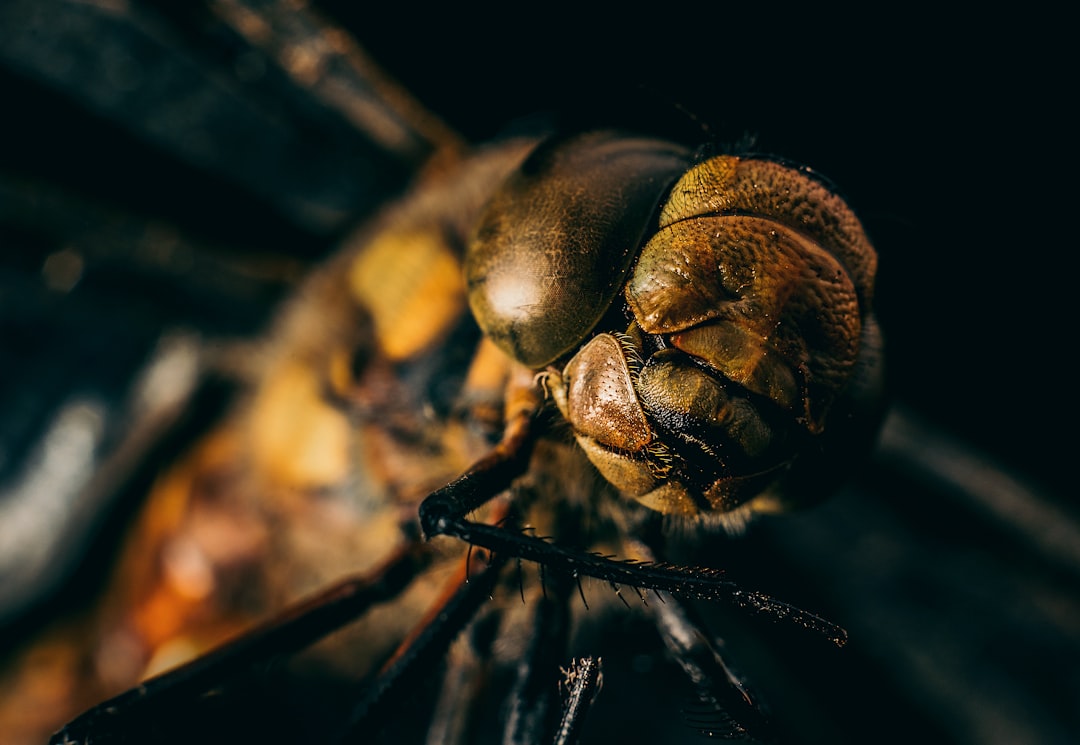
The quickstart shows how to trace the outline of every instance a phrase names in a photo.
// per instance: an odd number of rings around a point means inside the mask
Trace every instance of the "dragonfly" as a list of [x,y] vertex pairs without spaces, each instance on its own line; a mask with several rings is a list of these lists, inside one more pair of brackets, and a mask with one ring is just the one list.
[[[527,662],[506,728],[542,740],[558,726],[573,732],[600,682],[601,660],[585,656],[580,671],[566,654],[586,616],[613,602],[646,608],[706,702],[743,734],[767,737],[767,724],[755,699],[678,598],[723,601],[843,644],[846,632],[827,620],[729,580],[716,568],[676,565],[660,551],[675,530],[739,531],[753,511],[781,509],[781,500],[820,496],[827,441],[851,421],[862,431],[858,410],[877,385],[876,331],[843,264],[822,249],[810,249],[824,265],[810,267],[797,255],[810,244],[783,224],[806,225],[804,218],[759,216],[795,201],[804,215],[830,215],[808,230],[831,231],[836,210],[861,266],[861,291],[869,295],[874,258],[854,216],[812,174],[770,160],[719,155],[694,166],[694,155],[666,142],[604,132],[479,148],[456,167],[418,187],[348,241],[340,254],[309,279],[275,325],[249,399],[206,446],[232,453],[196,452],[194,465],[160,487],[162,494],[185,494],[186,513],[160,549],[164,573],[127,613],[132,626],[167,592],[209,592],[189,611],[197,628],[207,599],[226,609],[273,575],[277,592],[301,594],[334,563],[290,543],[350,544],[339,558],[361,572],[235,641],[92,708],[57,732],[54,743],[136,739],[168,729],[156,711],[183,692],[204,694],[240,668],[311,642],[357,614],[343,649],[321,650],[353,673],[375,665],[380,670],[336,737],[361,739],[395,711],[477,615],[483,600],[516,584],[520,605],[511,612],[489,610],[494,649],[521,644],[510,658]],[[715,224],[691,230],[726,236],[726,222],[749,222],[738,240],[786,236],[784,259],[799,267],[792,279],[770,277],[770,266],[729,264],[732,299],[741,291],[753,307],[773,282],[837,282],[856,328],[827,343],[852,358],[839,363],[831,351],[806,355],[802,381],[777,394],[773,375],[746,370],[737,389],[675,345],[680,333],[649,333],[644,308],[661,301],[653,284],[685,270],[685,259],[664,271],[649,264],[672,252],[652,223],[658,198],[670,192],[695,198],[696,169],[737,169],[731,199],[754,199],[770,181],[766,202],[741,208],[694,207]],[[462,733],[475,662],[449,662],[433,729],[446,729],[439,741]],[[218,558],[199,524],[204,509],[240,523],[237,534]],[[565,192],[589,194],[570,207],[581,222],[560,226],[561,215],[515,215],[538,205],[563,205]],[[593,680],[567,702],[567,722],[556,722],[559,669],[570,679]],[[841,367],[836,405],[811,400],[835,365]],[[829,312],[808,298],[775,306],[781,326],[793,307],[814,317]],[[524,560],[542,568],[540,581],[529,584],[503,565]],[[592,307],[525,297],[554,289],[558,297],[596,299]],[[609,598],[586,600],[585,577],[607,583]],[[539,310],[520,330],[513,326],[522,305]],[[545,248],[559,234],[588,245]],[[867,438],[845,435],[843,459]],[[595,403],[611,395],[626,397],[609,412]],[[838,425],[824,429],[827,410],[842,412]],[[639,246],[643,230],[654,235],[637,256],[626,248]],[[258,534],[262,525],[282,523],[271,539]],[[611,302],[636,285],[639,300]],[[168,624],[182,623],[177,604],[170,603]],[[696,271],[713,272],[717,256],[711,254]],[[519,246],[518,233],[535,235],[536,246]],[[668,217],[675,240],[686,219]],[[773,434],[786,417],[800,429]],[[786,492],[767,486],[806,478]],[[588,261],[571,268],[552,286],[567,261]],[[668,419],[691,425],[682,437]],[[669,195],[666,210],[686,210]],[[620,441],[629,435],[647,441],[637,446]]]
[[[658,230],[678,179],[729,163],[654,139],[602,133],[544,141],[526,138],[450,153],[404,197],[347,238],[339,253],[300,288],[263,343],[242,350],[252,381],[229,418],[159,480],[117,577],[113,610],[94,657],[115,666],[97,704],[58,733],[57,740],[235,737],[209,724],[225,709],[244,735],[280,740],[311,735],[287,731],[289,699],[314,712],[318,736],[368,739],[383,730],[448,741],[481,727],[499,729],[497,737],[568,741],[591,720],[582,711],[620,695],[618,647],[600,642],[633,617],[670,649],[703,732],[770,740],[774,728],[717,636],[694,614],[731,604],[764,623],[794,624],[796,634],[842,641],[845,633],[830,622],[728,578],[715,556],[751,514],[825,496],[845,474],[851,450],[795,474],[787,493],[759,496],[814,450],[791,442],[835,433],[843,412],[807,362],[790,385],[746,393],[734,435],[745,449],[733,462],[768,466],[723,472],[698,409],[671,414],[671,385],[645,385],[650,376],[709,391],[723,362],[685,358],[691,339],[644,330],[645,303],[664,301],[656,282],[694,268],[665,268],[651,238],[695,223],[685,216]],[[615,228],[633,230],[634,255],[612,254],[602,240],[587,244],[602,256],[576,266],[593,285],[567,292],[551,266],[541,269],[569,302],[537,301],[535,340],[514,329],[499,301],[547,286],[500,292],[492,284],[537,272],[535,265],[491,270],[530,253],[502,247],[517,226],[543,225],[542,235],[591,231],[617,216]],[[579,224],[529,211],[540,193],[578,191],[556,186],[560,157],[575,162],[621,148],[643,148],[661,161],[659,176],[638,165],[622,180],[616,168],[600,168],[588,185],[602,190],[633,181],[648,185],[635,209],[593,213]],[[612,446],[607,425],[620,414],[588,412],[579,382],[598,358],[629,371],[601,384],[630,380],[646,425],[632,407],[620,433],[663,441],[633,450]],[[848,213],[829,186],[807,170],[743,155],[765,182],[777,173],[828,201],[832,217]],[[872,379],[875,354],[867,268],[850,293],[859,298],[856,366]],[[850,419],[867,427],[851,440],[868,449],[877,413]],[[777,409],[797,410],[801,431],[777,427]],[[344,629],[291,659],[290,652],[340,624]],[[261,621],[263,630],[223,648],[215,645]],[[734,276],[724,291],[736,295],[756,277]],[[319,595],[318,588],[354,571],[355,579]],[[580,306],[593,291],[606,299],[600,308]],[[873,257],[860,238],[848,258]],[[557,334],[567,324],[580,327],[569,344]],[[854,262],[842,261],[843,275],[860,274]],[[709,216],[745,210],[707,207]],[[268,622],[267,609],[291,608]],[[494,238],[477,250],[481,229]],[[762,415],[745,401],[773,406]],[[493,195],[505,203],[485,214]],[[786,442],[760,434],[781,430]],[[741,383],[758,385],[752,370]],[[228,541],[213,539],[229,525]]]

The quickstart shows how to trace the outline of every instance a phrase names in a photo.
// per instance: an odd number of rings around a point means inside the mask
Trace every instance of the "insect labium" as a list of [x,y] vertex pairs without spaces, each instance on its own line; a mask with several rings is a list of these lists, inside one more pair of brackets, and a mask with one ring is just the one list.
[[[384,727],[405,727],[431,740],[472,742],[477,732],[495,730],[516,742],[545,742],[580,731],[580,722],[560,720],[560,669],[581,656],[582,631],[608,608],[647,612],[703,701],[714,708],[730,734],[768,740],[773,731],[749,690],[729,669],[684,602],[718,601],[843,642],[842,628],[735,582],[716,569],[665,564],[664,543],[692,531],[737,534],[754,515],[812,503],[831,492],[871,441],[879,408],[881,343],[871,307],[876,256],[851,209],[815,173],[768,158],[732,154],[705,158],[667,142],[610,131],[541,141],[517,140],[490,146],[425,181],[346,242],[338,256],[314,274],[282,315],[258,365],[260,376],[230,421],[159,485],[148,517],[152,562],[142,553],[98,647],[128,650],[101,692],[162,668],[247,626],[252,620],[352,571],[358,577],[268,622],[255,634],[83,714],[55,736],[54,742],[137,741],[141,735],[175,739],[210,701],[288,698],[271,690],[282,680],[346,680],[323,698],[294,683],[295,696],[319,700],[321,735],[364,741]],[[509,681],[496,710],[475,710],[499,679]],[[226,519],[235,531],[227,546],[213,542],[211,518]],[[597,690],[591,688],[567,710],[584,711]],[[315,643],[288,663],[265,661]],[[311,734],[275,724],[274,736]]]

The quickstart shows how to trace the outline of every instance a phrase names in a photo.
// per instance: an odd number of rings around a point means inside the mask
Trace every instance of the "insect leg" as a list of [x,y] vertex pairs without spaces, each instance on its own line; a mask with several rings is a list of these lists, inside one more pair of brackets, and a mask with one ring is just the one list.
[[439,661],[456,636],[475,614],[483,602],[488,599],[507,558],[496,556],[482,569],[463,567],[460,573],[448,585],[446,592],[382,668],[370,686],[366,695],[354,709],[347,725],[338,738],[337,742],[360,742],[370,739],[370,734],[382,728],[389,718],[397,714],[405,699]]
[[422,530],[428,538],[443,534],[461,536],[454,532],[454,525],[465,515],[486,503],[510,486],[511,482],[526,470],[538,433],[535,418],[529,413],[524,413],[508,421],[503,437],[486,456],[471,467],[464,475],[425,498],[419,508],[419,517]]
[[312,597],[291,606],[262,625],[205,655],[153,678],[88,710],[54,734],[49,742],[55,745],[105,741],[108,733],[124,733],[116,739],[136,741],[135,731],[167,707],[176,705],[184,699],[205,693],[257,663],[299,650],[364,613],[372,606],[396,597],[429,562],[430,554],[419,542],[409,541],[370,574],[347,579]]
[[691,599],[727,601],[740,608],[770,616],[775,620],[788,622],[826,637],[839,646],[847,642],[846,630],[821,617],[776,599],[764,593],[745,589],[733,581],[723,579],[723,573],[717,569],[618,560],[564,547],[533,536],[501,527],[469,521],[465,516],[503,491],[526,469],[540,428],[530,411],[509,419],[503,439],[489,453],[462,476],[425,498],[418,509],[422,531],[429,538],[438,535],[451,535],[473,545],[482,546],[497,554],[527,559],[572,576],[590,576],[615,584],[663,591]]
[[732,669],[724,659],[718,645],[713,642],[704,628],[692,616],[691,610],[674,600],[651,606],[652,615],[657,628],[667,647],[695,687],[699,701],[706,706],[705,720],[691,724],[709,736],[715,736],[717,726],[723,728],[722,736],[747,736],[758,742],[772,742],[774,738],[772,728],[759,702],[742,679]]
[[[665,591],[677,596],[708,601],[723,600],[745,610],[760,613],[822,635],[841,647],[847,640],[846,630],[821,617],[776,599],[764,593],[745,589],[733,581],[723,579],[723,572],[715,569],[613,559],[569,548],[504,528],[469,521],[460,516],[451,516],[441,508],[437,526],[424,524],[425,533],[453,535],[471,544],[485,547],[498,554],[520,557],[546,565],[548,571],[557,570],[573,576],[590,576],[619,585]],[[436,492],[424,501],[441,498],[444,493]]]
[[567,692],[564,704],[562,717],[553,740],[554,745],[575,745],[580,737],[581,729],[591,706],[602,685],[601,661],[597,658],[589,657],[575,660],[570,669],[566,672],[565,683]]
[[533,745],[546,742],[556,723],[557,710],[556,701],[558,670],[553,661],[564,659],[568,645],[570,621],[568,604],[571,584],[567,578],[557,575],[549,578],[551,592],[545,592],[537,601],[530,624],[532,633],[527,651],[518,663],[516,682],[508,698],[510,705],[502,742],[514,745]]

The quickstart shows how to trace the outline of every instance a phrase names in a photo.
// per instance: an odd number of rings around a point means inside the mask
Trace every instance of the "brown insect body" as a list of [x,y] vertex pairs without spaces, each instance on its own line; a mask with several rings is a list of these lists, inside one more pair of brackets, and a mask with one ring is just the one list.
[[[100,620],[73,688],[93,697],[64,704],[77,710],[216,644],[253,620],[348,572],[371,570],[396,549],[424,496],[450,482],[492,447],[511,423],[546,408],[569,425],[543,431],[526,470],[509,492],[537,533],[587,549],[647,560],[632,532],[650,512],[736,529],[752,514],[823,495],[844,475],[838,465],[868,443],[852,434],[872,426],[881,352],[871,309],[874,253],[847,206],[807,173],[765,160],[719,157],[694,165],[690,152],[660,140],[595,133],[551,142],[517,141],[493,146],[430,178],[345,242],[339,255],[313,275],[282,315],[255,364],[259,376],[230,422],[157,487]],[[369,673],[406,637],[461,566],[462,543],[441,536],[432,541],[435,561],[401,594],[303,657],[304,664],[354,678]],[[503,643],[493,646],[505,662],[525,653],[530,617],[520,606],[503,612]],[[224,515],[250,538],[244,551],[226,551],[207,518]],[[748,602],[763,610],[773,601],[748,594]],[[107,677],[100,662],[112,654]]]

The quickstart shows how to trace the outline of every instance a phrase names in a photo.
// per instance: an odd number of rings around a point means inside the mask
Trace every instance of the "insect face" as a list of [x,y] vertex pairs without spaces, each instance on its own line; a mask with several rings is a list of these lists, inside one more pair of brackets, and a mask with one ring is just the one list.
[[687,154],[665,143],[596,133],[542,146],[492,200],[466,262],[471,305],[484,332],[521,363],[546,371],[547,387],[589,459],[621,493],[661,513],[686,516],[723,515],[730,525],[739,524],[748,512],[776,507],[789,474],[817,470],[811,463],[853,446],[844,424],[875,400],[880,343],[871,305],[876,254],[849,206],[810,172],[758,157],[719,156],[690,167]]

